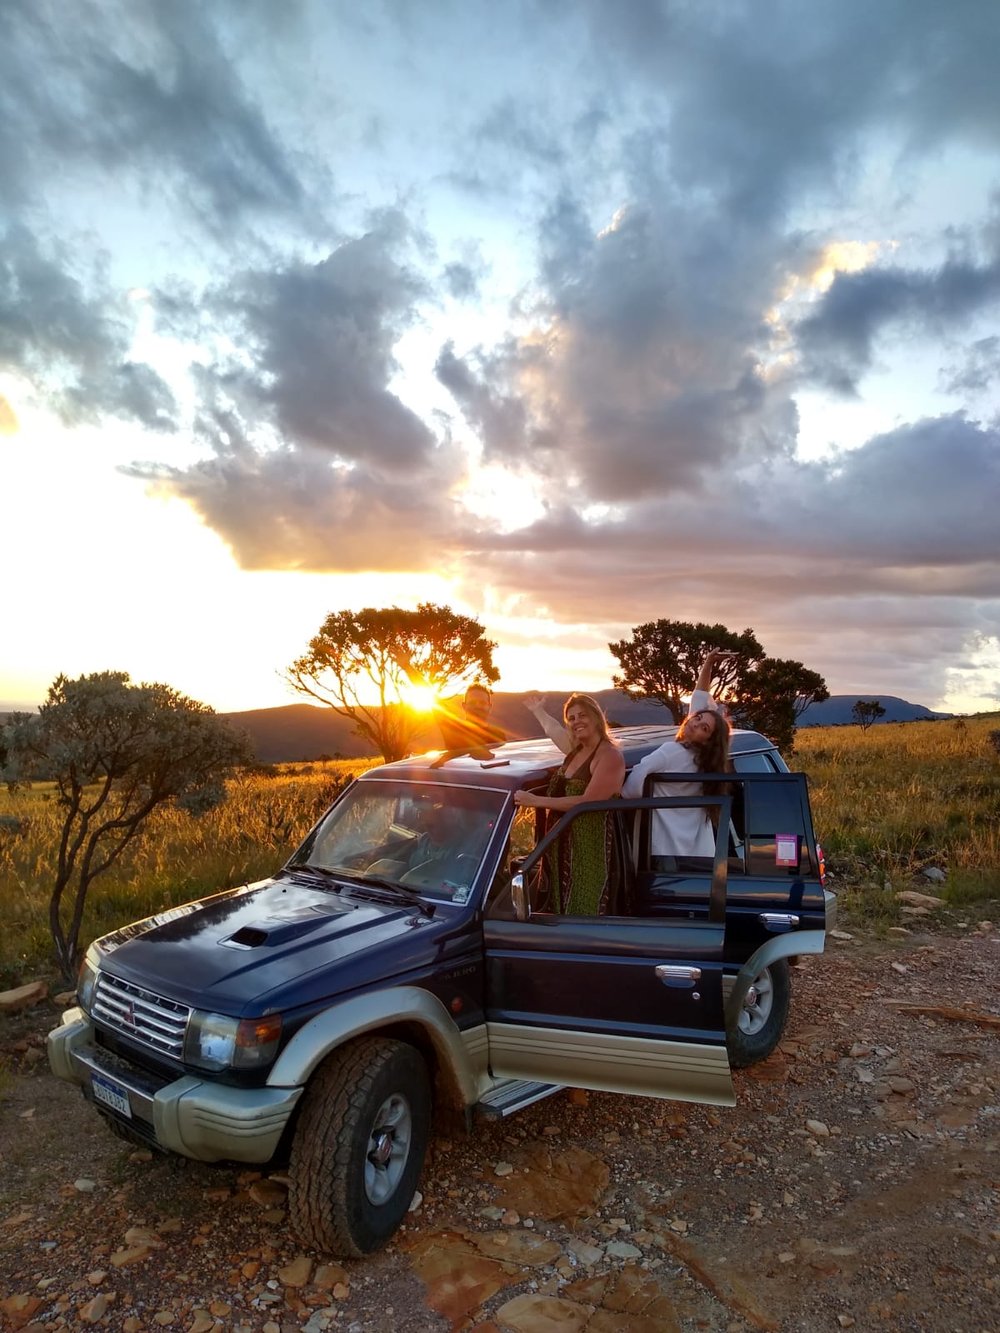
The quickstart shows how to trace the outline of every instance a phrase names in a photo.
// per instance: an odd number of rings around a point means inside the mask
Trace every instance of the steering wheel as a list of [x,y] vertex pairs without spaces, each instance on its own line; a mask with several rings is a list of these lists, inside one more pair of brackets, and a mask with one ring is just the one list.
[[455,856],[430,859],[412,867],[398,879],[401,884],[419,887],[428,886],[436,880],[441,883],[446,880],[458,887],[470,887],[479,864],[479,858],[466,852]]

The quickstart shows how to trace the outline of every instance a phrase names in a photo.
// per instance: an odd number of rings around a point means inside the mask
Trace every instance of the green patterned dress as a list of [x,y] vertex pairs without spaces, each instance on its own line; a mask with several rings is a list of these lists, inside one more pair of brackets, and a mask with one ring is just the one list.
[[[553,912],[569,915],[595,915],[606,909],[610,886],[610,871],[612,844],[612,826],[610,816],[602,812],[592,812],[577,817],[546,855]],[[574,749],[548,783],[547,794],[555,796],[578,796],[584,794],[591,779],[591,766],[596,750],[572,777],[566,778],[565,769],[579,753]],[[546,828],[550,827],[566,812],[549,809],[546,820]]]

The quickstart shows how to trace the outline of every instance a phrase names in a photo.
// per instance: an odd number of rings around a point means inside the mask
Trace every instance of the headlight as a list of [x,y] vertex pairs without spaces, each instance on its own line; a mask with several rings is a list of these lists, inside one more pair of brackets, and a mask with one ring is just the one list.
[[254,1069],[266,1067],[272,1062],[277,1052],[281,1031],[281,1016],[273,1015],[258,1019],[237,1020],[231,1017],[194,1010],[191,1014],[187,1025],[182,1058],[185,1063],[198,1068],[215,1071],[230,1069]]
[[93,995],[98,976],[97,957],[93,950],[88,950],[80,966],[76,989],[77,1002],[85,1012],[90,1013]]

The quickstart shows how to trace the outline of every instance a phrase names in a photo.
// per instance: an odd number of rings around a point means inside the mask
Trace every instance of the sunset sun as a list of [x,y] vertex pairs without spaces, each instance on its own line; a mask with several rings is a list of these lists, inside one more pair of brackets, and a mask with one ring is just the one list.
[[434,710],[437,700],[436,690],[431,686],[417,683],[410,683],[403,688],[402,693],[403,702],[416,713],[428,713]]

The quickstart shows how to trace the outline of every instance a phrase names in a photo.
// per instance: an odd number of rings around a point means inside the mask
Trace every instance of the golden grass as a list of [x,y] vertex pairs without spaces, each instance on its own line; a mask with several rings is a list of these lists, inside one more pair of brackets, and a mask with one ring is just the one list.
[[[989,739],[1000,727],[999,714],[956,721],[877,725],[865,732],[854,726],[800,730],[791,764],[809,776],[815,824],[844,909],[855,918],[880,927],[899,919],[895,891],[912,885],[920,868],[935,864],[948,873],[940,889],[917,880],[916,886],[943,896],[954,906],[975,902],[977,916],[988,912],[984,902],[1000,897],[1000,758]],[[269,875],[283,863],[346,779],[373,761],[357,760],[283,766],[233,781],[226,803],[200,820],[171,809],[159,811],[126,857],[92,885],[81,938],[85,942],[125,923],[188,900]],[[0,794],[0,813],[24,821],[23,833],[0,832],[0,989],[52,969],[47,906],[61,818],[50,787],[37,783],[32,789]]]
[[[809,777],[814,819],[834,880],[832,887],[847,887],[848,904],[878,916],[895,913],[895,891],[916,886],[956,904],[1000,897],[1000,758],[989,737],[1000,728],[1000,713],[955,720],[877,725],[864,732],[854,726],[799,730],[792,767],[801,768]],[[914,875],[927,866],[937,866],[948,874],[944,885],[913,884]]]
[[[362,760],[279,766],[268,773],[244,775],[230,783],[227,801],[199,819],[169,807],[155,813],[125,856],[91,885],[81,933],[81,943],[169,906],[268,876],[284,862],[348,778],[374,762]],[[47,913],[62,819],[51,785],[38,783],[27,789],[0,793],[0,814],[20,819],[24,830],[18,833],[0,829],[0,989],[53,965]]]

